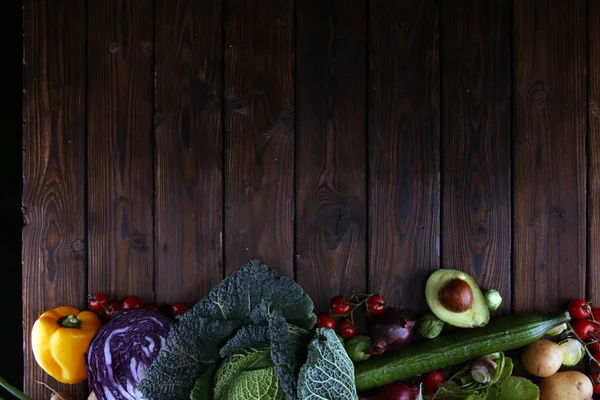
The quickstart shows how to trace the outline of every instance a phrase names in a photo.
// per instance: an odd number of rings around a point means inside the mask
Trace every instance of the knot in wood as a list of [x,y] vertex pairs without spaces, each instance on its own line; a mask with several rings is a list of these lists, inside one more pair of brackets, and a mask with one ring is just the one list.
[[529,96],[529,101],[531,105],[535,108],[544,108],[548,101],[548,92],[546,86],[541,82],[536,82],[532,87]]
[[84,241],[81,239],[76,239],[78,240],[73,241],[71,247],[74,252],[80,252],[85,249]]

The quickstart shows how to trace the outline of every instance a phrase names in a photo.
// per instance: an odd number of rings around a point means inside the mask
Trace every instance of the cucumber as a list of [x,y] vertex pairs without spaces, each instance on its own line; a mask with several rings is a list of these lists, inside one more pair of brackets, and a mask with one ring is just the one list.
[[523,347],[543,337],[552,328],[570,321],[570,313],[562,311],[549,314],[530,313],[526,314],[516,314],[494,317],[486,326],[479,328],[461,329],[441,335],[434,339],[421,340],[398,350],[391,350],[379,356],[374,357],[355,365],[355,383],[358,391],[362,391],[380,387],[393,382],[413,377],[434,370],[451,366],[493,353],[507,351]]

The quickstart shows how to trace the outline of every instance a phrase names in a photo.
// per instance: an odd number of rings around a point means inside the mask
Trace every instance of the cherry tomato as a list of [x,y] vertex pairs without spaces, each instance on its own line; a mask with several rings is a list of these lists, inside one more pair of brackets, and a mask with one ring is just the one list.
[[592,316],[594,320],[600,323],[600,308],[596,308],[592,310]]
[[384,297],[378,294],[375,294],[368,298],[366,304],[368,313],[372,315],[377,315],[381,314],[385,310],[386,300]]
[[122,309],[124,310],[128,310],[137,309],[142,307],[142,303],[140,299],[138,297],[134,296],[130,296],[125,298],[122,304]]
[[177,315],[182,314],[189,310],[189,307],[186,305],[182,303],[178,302],[179,303],[174,303],[171,308],[171,314],[174,318]]
[[143,308],[149,310],[154,311],[158,311],[158,307],[154,304],[147,304],[143,305]]
[[433,393],[437,389],[438,385],[444,382],[445,380],[444,374],[439,370],[435,370],[424,374],[422,379],[423,387],[426,393]]
[[94,311],[103,311],[104,309],[108,304],[109,303],[108,298],[104,293],[98,292],[100,293],[96,293],[92,296],[89,296],[89,308]]
[[580,339],[585,340],[589,338],[592,333],[596,330],[596,325],[592,321],[580,319],[574,321],[571,325],[573,329],[576,334]]
[[570,302],[568,306],[568,311],[573,319],[586,319],[590,316],[591,310],[589,303],[581,299],[577,299]]
[[323,313],[318,316],[317,321],[317,327],[320,328],[335,329],[337,322],[336,320],[330,317],[328,313]]
[[112,319],[112,316],[113,318],[115,312],[118,311],[122,310],[121,305],[119,302],[113,302],[108,305],[106,310],[105,311],[105,315],[108,319]]
[[338,331],[341,336],[346,339],[354,337],[357,333],[357,328],[355,324],[351,319],[347,318],[344,318],[338,325]]
[[349,314],[352,308],[351,301],[346,297],[338,296],[333,298],[330,305],[330,309],[332,314],[338,316],[345,316]]

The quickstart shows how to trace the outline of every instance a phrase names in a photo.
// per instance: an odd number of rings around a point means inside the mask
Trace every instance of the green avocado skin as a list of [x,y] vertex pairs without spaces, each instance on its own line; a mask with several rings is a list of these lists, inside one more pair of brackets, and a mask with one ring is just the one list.
[[[478,285],[470,275],[462,271],[451,269],[440,269],[431,274],[428,279],[425,288],[426,302],[433,313],[441,320],[452,326],[463,328],[477,328],[485,326],[490,321],[490,313],[484,296]],[[454,279],[460,279],[468,283],[471,288],[473,295],[473,301],[472,306],[469,310],[462,312],[455,312],[448,310],[440,303],[438,295],[440,291],[447,283]]]

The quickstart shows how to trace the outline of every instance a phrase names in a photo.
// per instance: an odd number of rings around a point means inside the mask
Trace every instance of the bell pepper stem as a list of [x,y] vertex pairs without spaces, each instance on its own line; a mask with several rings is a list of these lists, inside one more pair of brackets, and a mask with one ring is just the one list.
[[81,327],[81,322],[77,317],[76,315],[72,314],[70,315],[61,317],[57,320],[59,326],[69,328],[74,328],[76,329]]
[[23,400],[32,400],[32,398],[28,396],[13,386],[9,384],[6,380],[1,377],[0,378],[0,385],[13,395],[18,399]]

